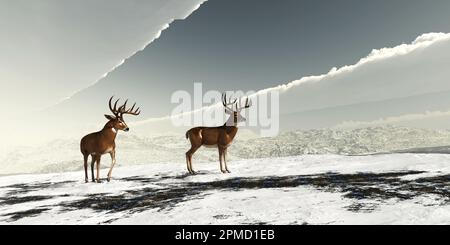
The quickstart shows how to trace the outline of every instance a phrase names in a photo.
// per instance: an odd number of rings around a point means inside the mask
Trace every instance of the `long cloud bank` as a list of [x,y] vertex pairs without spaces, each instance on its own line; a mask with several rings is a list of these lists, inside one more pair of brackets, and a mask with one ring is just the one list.
[[266,93],[275,90],[281,92],[285,92],[295,87],[305,83],[311,83],[321,81],[327,78],[335,77],[335,76],[347,73],[350,73],[364,65],[389,59],[394,57],[406,55],[416,50],[423,49],[440,42],[449,41],[450,39],[450,33],[426,33],[428,34],[423,34],[415,39],[412,43],[408,44],[402,44],[398,46],[390,48],[374,49],[368,56],[361,59],[360,61],[353,65],[350,65],[339,68],[334,67],[326,74],[321,75],[304,77],[298,80],[293,81],[287,84],[279,85],[279,86],[259,91],[258,94]]
[[[304,77],[298,80],[293,81],[289,83],[258,91],[252,97],[254,97],[276,91],[282,95],[299,87],[302,85],[314,84],[320,82],[327,83],[328,79],[332,79],[344,75],[351,75],[355,72],[362,69],[364,67],[369,65],[392,60],[398,57],[409,55],[416,51],[425,50],[431,46],[450,41],[450,33],[426,33],[428,34],[423,34],[416,38],[413,42],[406,44],[402,44],[395,47],[378,49],[374,49],[369,55],[361,59],[355,64],[346,66],[339,68],[334,67],[326,74]],[[181,115],[172,115],[161,118],[152,118],[136,122],[135,125],[142,125],[148,123],[152,123],[167,120],[183,116]],[[210,106],[190,112],[184,113],[184,115],[191,113],[192,114],[198,113],[205,110],[209,110],[214,107],[222,105],[217,103],[216,105]]]

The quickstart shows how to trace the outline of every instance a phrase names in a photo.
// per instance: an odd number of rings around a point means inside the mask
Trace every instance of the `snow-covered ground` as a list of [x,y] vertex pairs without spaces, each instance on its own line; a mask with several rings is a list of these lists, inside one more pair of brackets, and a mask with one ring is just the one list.
[[[450,156],[442,154],[388,154],[384,155],[360,156],[316,155],[233,161],[228,163],[232,174],[220,174],[218,163],[194,163],[194,169],[200,172],[195,176],[186,175],[185,163],[173,163],[126,166],[115,169],[111,183],[84,183],[84,172],[72,172],[56,174],[8,176],[0,177],[0,223],[5,224],[450,224]],[[102,169],[102,177],[106,176],[107,170]]]

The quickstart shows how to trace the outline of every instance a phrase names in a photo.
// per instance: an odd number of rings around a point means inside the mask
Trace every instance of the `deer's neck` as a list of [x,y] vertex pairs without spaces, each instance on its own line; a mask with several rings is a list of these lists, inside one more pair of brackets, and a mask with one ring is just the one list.
[[236,135],[238,131],[238,127],[236,126],[226,126],[226,132],[230,138],[232,141]]
[[234,118],[235,117],[230,116],[226,123],[225,123],[223,127],[226,129],[226,132],[231,139],[234,139],[238,131],[237,123]]
[[117,131],[114,127],[110,126],[107,123],[101,132],[104,137],[108,140],[113,141],[115,141],[118,132]]

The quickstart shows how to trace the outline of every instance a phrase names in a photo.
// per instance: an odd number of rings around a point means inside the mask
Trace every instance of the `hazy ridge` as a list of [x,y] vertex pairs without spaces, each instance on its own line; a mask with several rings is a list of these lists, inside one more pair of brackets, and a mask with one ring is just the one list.
[[[414,153],[434,153],[433,149],[436,149],[437,153],[445,153],[445,146],[450,145],[450,130],[435,130],[390,126],[353,129],[325,129],[292,131],[283,133],[276,137],[270,138],[251,137],[250,134],[241,134],[230,148],[229,153],[229,161],[244,159],[281,157],[290,156],[328,154],[349,155],[370,154],[384,152],[397,152],[415,148]],[[34,173],[44,173],[73,171],[82,169],[82,158],[79,149],[78,139],[60,139],[39,147],[31,147],[12,150],[2,156],[1,174]],[[154,163],[174,162],[184,166],[185,160],[185,153],[189,148],[188,142],[183,135],[172,135],[144,138],[133,135],[120,134],[117,140],[117,153],[118,165],[132,165]],[[196,162],[211,162],[218,161],[218,154],[216,149],[201,148],[194,157]],[[110,165],[110,157],[106,154],[102,159],[102,166],[106,167]],[[425,150],[417,149],[417,148],[432,147]]]

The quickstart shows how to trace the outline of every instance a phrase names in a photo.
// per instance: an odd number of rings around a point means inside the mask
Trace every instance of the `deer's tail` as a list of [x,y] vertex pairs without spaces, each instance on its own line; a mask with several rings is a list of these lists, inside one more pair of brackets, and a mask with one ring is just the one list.
[[185,135],[186,135],[186,139],[189,139],[189,131],[187,131]]

